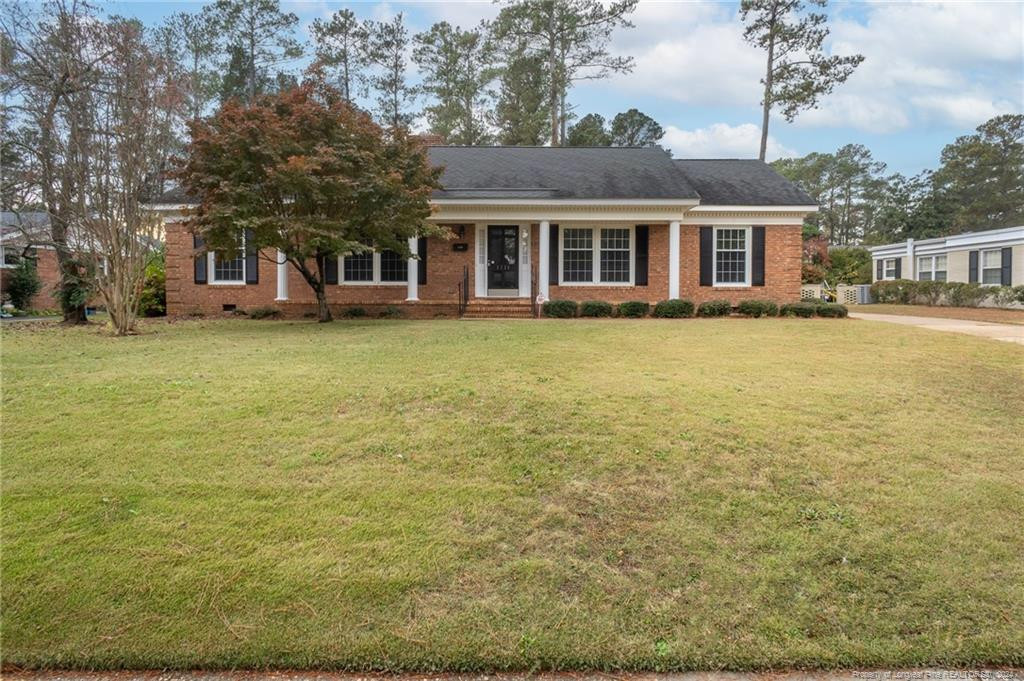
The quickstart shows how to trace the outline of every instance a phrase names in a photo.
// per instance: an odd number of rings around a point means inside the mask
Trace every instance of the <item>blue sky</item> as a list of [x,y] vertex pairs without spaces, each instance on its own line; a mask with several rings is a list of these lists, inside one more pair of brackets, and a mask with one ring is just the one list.
[[[804,113],[792,124],[773,116],[768,158],[834,150],[845,143],[863,143],[892,170],[911,174],[937,165],[942,147],[959,135],[966,134],[995,114],[1024,112],[1024,2],[832,2],[828,9],[832,31],[825,48],[833,54],[864,53],[866,62],[816,110]],[[762,54],[742,42],[737,2],[642,2],[633,17],[635,28],[619,30],[611,46],[615,52],[634,56],[637,64],[632,74],[578,85],[569,96],[578,114],[597,112],[608,118],[633,106],[651,115],[668,130],[663,142],[678,157],[756,157],[759,138],[759,78],[763,69]],[[303,38],[312,20],[347,5],[363,18],[386,19],[402,11],[413,31],[421,31],[440,19],[468,27],[495,15],[498,8],[491,2],[344,3],[325,0],[282,0],[282,6],[300,16]],[[198,11],[203,2],[123,1],[106,2],[103,9],[155,23],[176,11]]]

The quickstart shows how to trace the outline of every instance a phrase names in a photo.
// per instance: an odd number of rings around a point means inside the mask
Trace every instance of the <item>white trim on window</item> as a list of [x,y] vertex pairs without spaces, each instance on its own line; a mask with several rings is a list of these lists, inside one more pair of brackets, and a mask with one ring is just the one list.
[[[712,242],[712,249],[713,287],[720,288],[730,288],[751,287],[752,256],[752,227],[746,226],[733,225],[729,226],[713,227]],[[740,230],[744,232],[744,280],[740,282],[720,282],[718,266],[718,233],[724,230]],[[727,251],[739,252],[739,249],[723,249]]]
[[[597,286],[612,287],[631,287],[635,285],[635,262],[636,258],[635,225],[611,224],[613,225],[589,226],[563,225],[559,228],[558,258],[558,286],[575,287]],[[629,275],[627,281],[602,281],[601,276],[601,237],[604,229],[627,230],[629,239],[628,254]],[[565,281],[564,274],[565,230],[589,230],[591,234],[591,246],[592,252],[590,281]],[[622,249],[606,249],[621,252]]]
[[939,255],[918,256],[917,265],[917,273],[919,281],[946,281],[947,273],[947,257],[944,253]]
[[20,259],[20,253],[16,253],[16,261],[8,264],[6,258],[8,253],[15,253],[14,249],[0,245],[0,268],[9,269],[17,266],[17,260]]
[[[978,273],[979,281],[983,286],[1002,286],[1002,253],[1001,249],[986,249],[979,252],[979,269]],[[987,254],[995,254],[997,264],[993,266],[985,266],[985,260]],[[985,282],[985,275],[986,271],[995,272],[995,281],[991,282]]]
[[883,275],[882,280],[896,280],[896,266],[897,258],[885,258],[883,261]]
[[[406,287],[408,284],[408,269],[406,269],[406,275],[405,279],[398,281],[391,280],[381,281],[381,254],[378,250],[373,252],[372,273],[372,280],[359,280],[347,281],[345,278],[345,265],[344,261],[347,256],[339,256],[338,261],[338,281],[339,285],[350,286],[387,286]],[[402,258],[403,262],[408,262],[406,258]]]
[[208,277],[207,283],[211,285],[246,285],[246,276],[247,262],[244,232],[241,236],[241,244],[239,247],[239,257],[241,261],[241,274],[239,279],[216,279],[216,267],[215,252],[210,250],[207,254],[208,261],[207,265]]

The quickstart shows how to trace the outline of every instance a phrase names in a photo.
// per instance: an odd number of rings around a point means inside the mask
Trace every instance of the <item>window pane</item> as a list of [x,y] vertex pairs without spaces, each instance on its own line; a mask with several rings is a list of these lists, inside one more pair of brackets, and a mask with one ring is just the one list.
[[947,270],[947,255],[935,256],[935,270]]
[[380,262],[381,260],[381,282],[405,282],[407,278],[408,261],[398,253],[389,250],[381,251]]
[[716,234],[716,283],[745,283],[746,277],[746,229],[717,229]]
[[717,276],[718,283],[743,283],[745,280],[745,253],[741,251],[719,251],[717,254],[717,262],[716,266]]
[[1001,284],[1001,269],[997,268],[987,268],[983,270],[982,284],[994,284],[996,285]]
[[920,281],[928,281],[932,280],[932,275],[931,271],[920,271],[918,277]]
[[373,252],[365,252],[363,253],[345,256],[343,260],[343,277],[345,281],[372,281],[373,277]]
[[918,257],[918,271],[932,271],[932,257]]
[[994,268],[1001,267],[1001,253],[997,250],[990,250],[986,251],[983,251],[983,268]]
[[935,271],[935,280],[945,282],[947,279],[947,275],[946,271]]
[[3,248],[3,265],[16,265],[20,259],[18,251],[12,248]]
[[719,229],[717,232],[717,250],[745,250],[745,241],[746,231],[743,229]]
[[228,259],[219,254],[215,254],[214,259],[214,281],[242,281],[243,277],[244,258],[239,256],[231,259]]
[[630,273],[630,229],[601,229],[600,277],[602,282],[628,282]]
[[593,280],[593,231],[589,229],[576,229],[568,228],[563,231],[563,280],[567,282],[589,282]]

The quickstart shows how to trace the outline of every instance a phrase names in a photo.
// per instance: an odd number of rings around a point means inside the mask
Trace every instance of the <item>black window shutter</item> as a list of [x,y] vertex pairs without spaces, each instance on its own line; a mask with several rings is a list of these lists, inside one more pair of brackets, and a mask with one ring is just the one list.
[[559,232],[557,224],[551,224],[549,228],[550,239],[549,240],[549,285],[558,285],[559,281],[559,273],[558,269],[559,259],[559,243],[558,245]]
[[1001,284],[1004,286],[1012,286],[1012,247],[1005,247],[1001,249]]
[[895,259],[895,279],[902,279],[902,258],[900,257]]
[[876,280],[882,280],[884,277],[884,259],[879,259],[876,264]]
[[251,230],[245,229],[245,284],[259,284],[258,261],[258,250],[253,247],[253,236]]
[[424,285],[427,283],[427,237],[419,237],[417,242],[418,270],[418,285]]
[[[194,284],[207,284],[207,254],[203,252],[194,255]],[[193,246],[195,250],[203,248],[204,244],[204,240],[198,235],[193,235]]]
[[979,283],[979,251],[975,250],[969,252],[969,283]]
[[324,280],[326,285],[337,285],[339,282],[339,259],[335,254],[324,256]]
[[648,286],[649,239],[649,225],[637,225],[635,228],[635,275],[634,280],[636,286]]
[[756,226],[752,228],[751,282],[753,286],[765,286],[765,226]]
[[713,286],[713,227],[700,227],[700,252],[699,256],[700,268],[700,286]]

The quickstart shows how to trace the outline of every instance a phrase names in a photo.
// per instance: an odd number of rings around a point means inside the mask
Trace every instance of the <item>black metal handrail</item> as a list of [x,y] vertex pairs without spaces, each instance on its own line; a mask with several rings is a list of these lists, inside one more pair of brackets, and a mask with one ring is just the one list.
[[537,289],[537,284],[536,277],[531,270],[531,284],[530,288],[531,294],[531,318],[538,318],[538,312],[537,297],[536,293]]
[[468,306],[469,296],[469,273],[468,266],[464,266],[462,280],[458,285],[458,313],[461,318],[464,315]]

